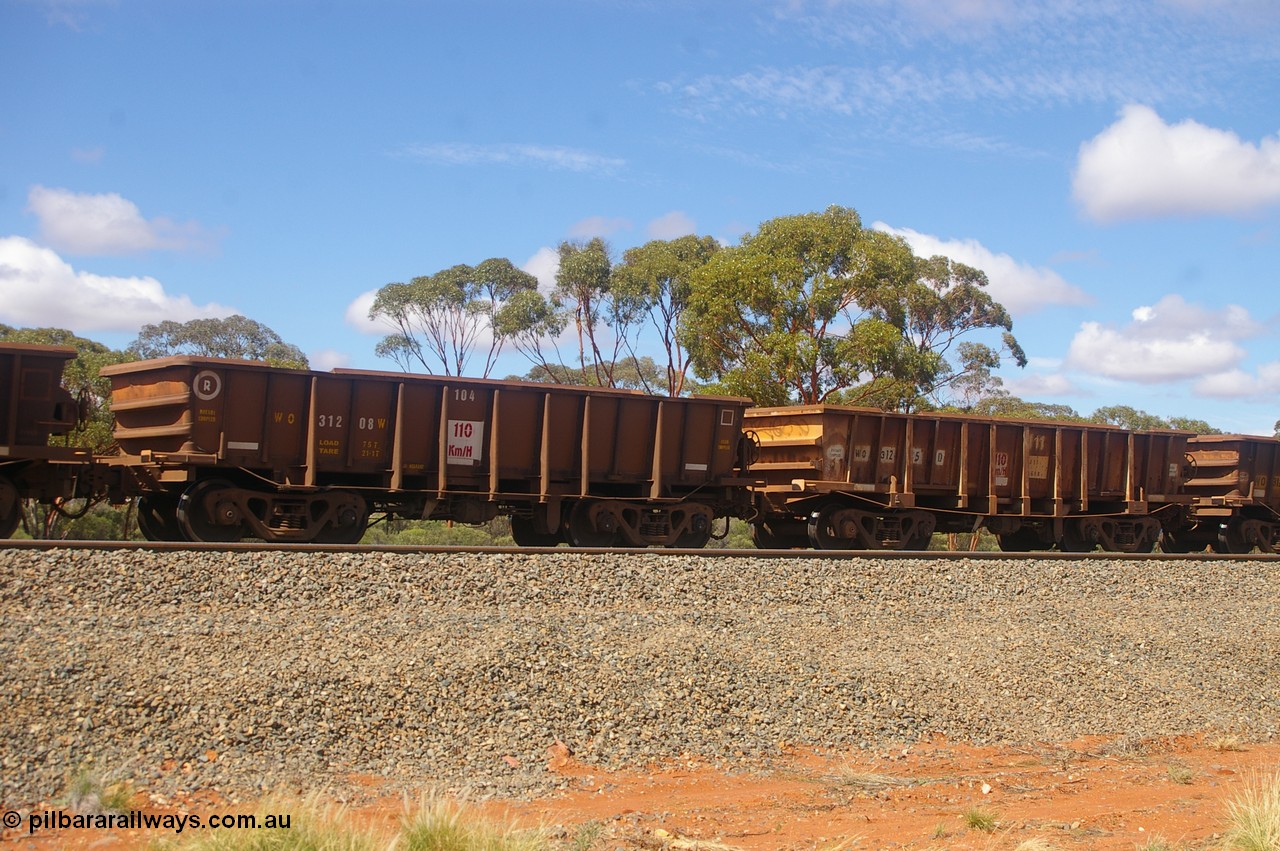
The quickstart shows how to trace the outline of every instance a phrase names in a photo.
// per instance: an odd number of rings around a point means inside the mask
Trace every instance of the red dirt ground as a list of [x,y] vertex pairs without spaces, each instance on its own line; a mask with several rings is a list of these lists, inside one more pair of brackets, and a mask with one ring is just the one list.
[[[1280,743],[1243,743],[1231,737],[1201,736],[1148,742],[1099,739],[1022,746],[972,747],[937,740],[882,752],[827,755],[796,749],[787,751],[767,772],[727,772],[693,757],[639,771],[612,772],[579,763],[561,747],[549,750],[547,769],[569,780],[568,792],[527,802],[489,801],[475,805],[495,819],[545,829],[567,848],[678,849],[848,849],[852,848],[1013,849],[1031,839],[1050,849],[1128,849],[1152,847],[1161,839],[1170,847],[1208,848],[1223,830],[1227,802],[1251,779],[1274,776],[1280,768]],[[57,831],[30,836],[22,829],[3,831],[5,846],[23,849],[140,849],[152,838],[173,835],[166,832]],[[351,778],[370,790],[371,802],[350,805],[351,816],[359,822],[392,825],[405,808],[401,797],[377,798],[377,778]],[[213,795],[197,795],[158,804],[140,792],[133,805],[148,811],[205,813],[252,809],[251,805],[231,807]],[[975,809],[996,818],[994,830],[966,826],[966,814]]]

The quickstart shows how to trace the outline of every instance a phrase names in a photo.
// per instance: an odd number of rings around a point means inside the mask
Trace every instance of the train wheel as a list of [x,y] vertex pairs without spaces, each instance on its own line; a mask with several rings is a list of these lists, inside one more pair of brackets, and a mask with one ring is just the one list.
[[147,540],[162,542],[178,542],[187,540],[177,516],[179,498],[168,493],[151,493],[139,497],[136,506],[138,528]]
[[359,544],[368,526],[368,514],[349,518],[351,522],[342,526],[327,526],[320,530],[313,539],[315,543],[328,544]]
[[592,501],[577,501],[570,512],[567,521],[566,536],[570,544],[575,547],[594,548],[612,547],[617,543],[618,535],[616,530],[598,530],[591,519]]
[[1236,521],[1231,521],[1223,529],[1220,535],[1220,541],[1223,549],[1214,548],[1216,552],[1224,552],[1230,554],[1247,554],[1254,549],[1253,543],[1247,539],[1243,532],[1241,525]]
[[177,519],[188,540],[195,542],[226,543],[240,540],[244,534],[244,528],[238,517],[238,511],[232,502],[218,498],[220,491],[231,490],[231,484],[222,480],[205,480],[195,484],[182,495],[177,508]]
[[21,505],[19,496],[16,486],[8,479],[0,475],[0,539],[7,539],[15,532],[21,523]]
[[510,521],[512,538],[517,545],[523,547],[554,547],[563,542],[563,536],[557,532],[539,532],[535,519],[512,516]]
[[835,514],[842,509],[838,504],[830,504],[820,508],[812,514],[807,528],[809,540],[812,546],[817,549],[829,550],[850,549],[855,548],[856,538],[841,537],[833,520]]

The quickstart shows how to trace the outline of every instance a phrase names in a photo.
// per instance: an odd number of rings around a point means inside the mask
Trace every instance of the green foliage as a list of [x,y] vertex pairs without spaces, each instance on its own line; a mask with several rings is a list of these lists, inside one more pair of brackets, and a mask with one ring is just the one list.
[[1130,430],[1154,430],[1177,429],[1190,431],[1200,434],[1221,434],[1222,432],[1202,420],[1178,416],[1165,418],[1122,405],[1097,408],[1089,418],[1090,421],[1117,425]]
[[[906,340],[889,323],[861,308],[880,274],[904,259],[875,251],[874,238],[863,229],[856,211],[832,206],[824,213],[775,218],[762,224],[758,232],[744,237],[740,245],[719,251],[694,272],[690,300],[680,335],[698,377],[717,380],[732,393],[751,396],[760,405],[781,405],[793,399],[808,403],[827,401],[832,393],[857,385],[862,374],[887,375],[906,355]],[[886,285],[906,284],[900,272]]]
[[979,399],[967,407],[951,406],[942,410],[968,413],[980,416],[1011,419],[1101,423],[1115,425],[1131,430],[1165,430],[1172,429],[1189,431],[1199,434],[1219,434],[1223,433],[1203,420],[1180,416],[1162,417],[1126,406],[1110,406],[1098,408],[1086,418],[1069,406],[1029,401],[998,391]]
[[86,507],[83,499],[74,499],[61,506],[62,512],[53,506],[31,500],[25,501],[21,507],[25,521],[12,536],[16,539],[29,539],[33,529],[37,538],[48,540],[145,540],[137,527],[133,501],[119,506],[101,502]]
[[568,316],[557,296],[545,297],[535,289],[517,292],[498,309],[494,316],[494,334],[509,342],[534,365],[531,375],[536,373],[545,377],[534,380],[549,380],[557,367],[563,367],[558,358],[554,364],[550,355],[544,348],[548,341],[552,342],[562,334],[567,326]]
[[297,346],[285,343],[279,335],[269,327],[239,314],[220,319],[197,319],[182,323],[169,320],[144,326],[129,348],[134,357],[146,359],[177,355],[227,358],[262,361],[278,367],[304,369],[308,367],[307,357]]
[[482,376],[489,375],[508,337],[517,335],[522,329],[540,329],[535,319],[521,324],[519,315],[511,312],[502,323],[498,318],[501,308],[519,295],[530,294],[537,296],[537,281],[535,277],[517,268],[506,258],[489,258],[475,267],[459,264],[431,275],[415,277],[408,283],[390,283],[379,289],[369,313],[370,319],[383,319],[397,330],[378,344],[375,351],[379,356],[393,359],[406,371],[418,364],[429,373],[441,369],[445,375],[462,375],[478,346],[487,345]]
[[984,396],[963,412],[985,417],[1033,420],[1049,420],[1079,422],[1085,422],[1085,418],[1072,408],[1065,405],[1034,402],[1005,394]]
[[615,373],[623,352],[630,346],[631,337],[644,312],[642,300],[613,292],[611,285],[613,268],[607,244],[599,237],[584,243],[562,242],[558,249],[560,262],[556,277],[556,295],[574,329],[577,346],[577,368],[589,379],[590,386],[617,387]]
[[689,235],[672,240],[654,240],[625,252],[622,262],[613,267],[610,287],[616,299],[632,306],[637,313],[647,316],[657,333],[666,357],[664,381],[658,385],[668,396],[677,397],[684,392],[690,364],[688,352],[679,340],[678,329],[690,299],[694,272],[706,264],[720,247],[713,238]]
[[1222,434],[1222,431],[1210,425],[1205,421],[1200,419],[1180,416],[1172,416],[1167,419],[1169,428],[1194,432],[1198,434],[1206,435],[1211,434]]
[[[754,549],[755,545],[751,538],[751,527],[749,523],[738,520],[728,520],[727,534],[722,539],[713,538],[707,545],[707,549]],[[726,531],[724,527],[726,520],[718,520],[714,527],[714,534],[719,535]]]
[[483,525],[471,526],[442,521],[405,520],[400,518],[390,519],[370,526],[360,543],[371,545],[426,546],[515,546],[511,537],[509,520],[505,517],[500,517]]
[[137,528],[132,503],[121,507],[99,502],[78,518],[60,518],[57,526],[56,537],[63,540],[139,540],[143,538]]
[[[619,361],[613,368],[613,387],[640,390],[652,393],[655,387],[661,387],[664,381],[662,370],[650,356],[628,357]],[[596,373],[558,364],[548,364],[534,368],[522,376],[509,376],[507,380],[515,380],[578,386],[596,386]]]
[[991,383],[990,370],[1001,358],[993,348],[959,339],[981,328],[1003,328],[1003,348],[1022,366],[1026,357],[1009,331],[1013,324],[1006,311],[987,294],[984,273],[942,257],[917,258],[903,239],[863,228],[856,210],[832,206],[824,212],[771,219],[737,246],[718,251],[692,273],[690,298],[678,339],[688,349],[695,374],[764,405],[835,402],[907,409],[957,383],[968,395]]

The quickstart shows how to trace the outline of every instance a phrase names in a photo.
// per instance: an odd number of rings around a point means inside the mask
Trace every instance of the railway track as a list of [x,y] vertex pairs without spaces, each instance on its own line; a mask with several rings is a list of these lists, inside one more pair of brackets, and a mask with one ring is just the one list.
[[257,542],[214,543],[125,541],[9,540],[0,542],[0,548],[49,551],[60,550],[146,551],[161,552],[276,552],[365,554],[369,553],[487,555],[632,555],[681,556],[739,559],[756,558],[777,558],[811,560],[841,560],[861,558],[890,561],[913,560],[943,561],[947,560],[1014,561],[1041,560],[1051,561],[1130,562],[1263,562],[1280,560],[1280,553],[1221,554],[1210,552],[1186,553],[1124,553],[1120,552],[1068,553],[1053,550],[1024,552],[938,550],[844,550],[673,548],[587,548],[424,546],[386,545],[288,544]]

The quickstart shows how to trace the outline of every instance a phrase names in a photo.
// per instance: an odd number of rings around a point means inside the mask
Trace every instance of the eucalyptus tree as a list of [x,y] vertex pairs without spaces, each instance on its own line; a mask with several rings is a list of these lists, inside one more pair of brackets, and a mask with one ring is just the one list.
[[1174,429],[1194,432],[1198,434],[1222,434],[1220,430],[1201,419],[1184,416],[1161,417],[1126,405],[1102,406],[1090,414],[1089,421],[1116,425],[1129,430],[1157,430]]
[[553,381],[567,369],[560,358],[556,341],[564,332],[568,323],[568,315],[556,295],[545,296],[536,289],[518,291],[494,313],[494,334],[507,341],[534,366],[529,376],[532,380]]
[[[613,372],[613,387],[651,392],[653,387],[660,386],[664,378],[662,368],[649,356],[641,356],[620,361]],[[524,375],[510,376],[508,380],[514,380],[582,386],[594,386],[594,372],[584,373],[581,369],[563,364],[546,363],[535,367]]]
[[517,268],[506,258],[491,258],[475,266],[459,264],[431,275],[415,277],[408,283],[390,283],[379,289],[368,317],[387,321],[395,331],[378,343],[375,353],[394,360],[406,371],[418,365],[430,372],[440,371],[447,375],[463,375],[476,350],[482,348],[485,352],[481,376],[488,377],[495,365],[507,338],[498,327],[497,315],[504,305],[522,293],[537,292],[537,278]]
[[[625,252],[622,261],[613,268],[611,286],[615,299],[633,306],[638,314],[647,318],[657,334],[665,359],[665,381],[660,386],[670,397],[679,397],[685,390],[690,365],[688,351],[679,338],[679,328],[689,302],[694,272],[706,264],[719,247],[714,238],[689,235],[671,240],[654,240]],[[632,361],[638,357],[632,348]]]
[[917,258],[902,238],[863,228],[856,210],[833,205],[824,212],[773,218],[733,247],[720,250],[694,272],[679,339],[689,352],[695,373],[726,390],[752,397],[759,404],[842,402],[908,409],[967,376],[980,376],[1000,360],[1000,353],[983,343],[960,344],[960,337],[988,328],[1003,328],[1003,348],[1021,366],[1026,358],[1010,333],[1013,324],[1006,311],[987,295],[983,273],[944,258]]
[[139,358],[155,358],[174,355],[232,358],[263,361],[275,366],[304,369],[308,366],[307,358],[300,348],[283,340],[280,335],[266,325],[239,314],[223,318],[201,318],[182,323],[170,320],[144,326],[129,347],[130,353]]

